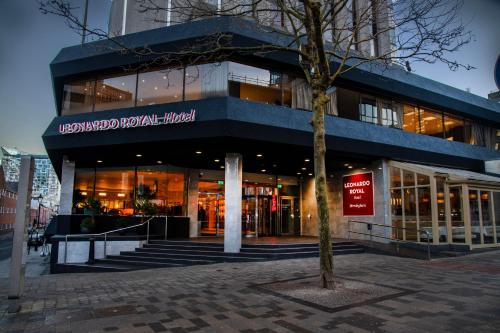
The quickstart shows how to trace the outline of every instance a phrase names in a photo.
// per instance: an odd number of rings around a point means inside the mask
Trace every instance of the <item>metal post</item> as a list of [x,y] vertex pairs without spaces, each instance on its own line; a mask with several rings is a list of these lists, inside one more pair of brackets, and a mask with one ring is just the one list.
[[165,226],[164,239],[167,240],[167,236],[168,220],[168,216],[166,216],[165,219]]
[[397,254],[400,255],[399,242],[399,229],[400,228],[396,227],[396,246]]
[[348,223],[348,240],[351,240],[351,236],[350,223],[351,222],[348,218],[347,225]]
[[106,258],[107,254],[107,233],[105,233],[104,236],[104,249],[103,254],[104,252],[104,258]]
[[426,232],[427,238],[427,256],[429,261],[431,260],[430,245],[430,236],[428,232]]
[[65,239],[65,247],[64,260],[64,264],[68,263],[67,262],[67,251],[68,247],[67,245],[68,241],[68,237],[66,234]]
[[87,264],[91,265],[95,263],[95,238],[93,237],[92,236],[89,240],[89,255],[88,259]]
[[370,245],[370,247],[374,248],[373,247],[373,243],[372,234],[372,230],[373,226],[372,225],[368,225],[369,229]]
[[150,220],[148,220],[147,223],[147,243],[149,243],[149,225],[150,221],[149,223]]

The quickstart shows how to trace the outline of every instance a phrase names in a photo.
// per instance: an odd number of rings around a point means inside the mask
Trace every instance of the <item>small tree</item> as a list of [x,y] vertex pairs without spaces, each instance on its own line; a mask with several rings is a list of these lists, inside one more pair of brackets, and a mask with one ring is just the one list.
[[141,215],[141,221],[144,222],[144,217],[149,216],[155,216],[158,212],[158,207],[152,200],[154,199],[155,195],[151,189],[147,186],[140,186],[138,189],[138,193],[136,197],[134,205],[135,211]]
[[[284,52],[296,58],[311,93],[313,139],[314,145],[314,172],[320,246],[320,269],[321,287],[334,289],[333,259],[329,220],[328,197],[325,158],[326,151],[324,118],[326,107],[331,97],[327,92],[342,75],[356,68],[371,65],[369,69],[382,70],[398,65],[409,67],[412,62],[445,62],[453,71],[461,67],[470,70],[470,66],[461,64],[451,58],[452,53],[471,41],[471,34],[459,19],[463,0],[251,0],[221,1],[183,0],[174,1],[136,0],[137,9],[152,20],[160,23],[167,16],[166,24],[182,23],[214,16],[228,16],[252,19],[262,33],[272,37],[273,42],[263,42],[248,46],[233,45],[233,34],[226,32],[214,33],[176,50],[153,49],[147,46],[137,49],[130,49],[118,39],[109,39],[113,48],[119,51],[133,53],[140,57],[151,56],[156,64],[177,66],[224,59],[230,55],[252,54],[258,56],[272,52]],[[88,28],[74,13],[70,0],[40,0],[41,11],[65,17],[69,26],[79,32],[99,38],[109,38],[105,31]],[[379,42],[390,43],[390,47],[382,48],[376,47]],[[249,23],[244,19],[242,25]]]

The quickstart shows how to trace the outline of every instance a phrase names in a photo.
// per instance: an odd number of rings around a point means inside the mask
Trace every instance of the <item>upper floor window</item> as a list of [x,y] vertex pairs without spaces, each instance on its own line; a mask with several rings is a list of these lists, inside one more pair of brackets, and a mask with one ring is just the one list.
[[137,104],[139,106],[152,105],[182,101],[183,97],[183,77],[184,73],[183,69],[172,69],[168,70],[162,70],[139,73],[138,79]]
[[375,99],[364,97],[362,97],[360,104],[360,120],[366,122],[377,124],[378,122],[378,113],[376,101]]
[[137,74],[99,79],[96,82],[95,107],[94,111],[99,111],[122,108],[131,107],[135,105],[136,86]]
[[94,98],[95,81],[79,81],[67,84],[64,85],[62,100],[62,112],[67,115],[83,113],[92,112],[93,108]]

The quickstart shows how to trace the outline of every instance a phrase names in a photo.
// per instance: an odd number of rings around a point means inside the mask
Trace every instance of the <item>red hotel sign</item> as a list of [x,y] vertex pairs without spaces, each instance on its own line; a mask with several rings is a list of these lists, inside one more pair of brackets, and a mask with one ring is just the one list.
[[369,172],[367,173],[354,174],[343,177],[343,216],[374,216],[374,198],[373,177],[373,173]]
[[78,122],[62,124],[59,125],[59,134],[67,134],[89,132],[112,130],[119,129],[143,127],[155,126],[159,125],[195,122],[196,112],[193,108],[190,112],[180,112],[182,113],[169,112],[160,115],[156,114],[135,116],[100,120]]

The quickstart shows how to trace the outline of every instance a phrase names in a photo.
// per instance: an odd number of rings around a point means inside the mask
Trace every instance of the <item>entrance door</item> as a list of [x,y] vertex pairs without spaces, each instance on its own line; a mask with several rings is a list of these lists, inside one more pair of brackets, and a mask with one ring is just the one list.
[[202,236],[219,236],[224,234],[224,195],[220,193],[206,192],[199,192],[198,215],[198,219]]
[[294,202],[293,197],[280,197],[280,214],[279,219],[281,235],[295,235],[294,220]]

